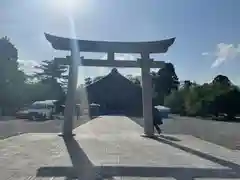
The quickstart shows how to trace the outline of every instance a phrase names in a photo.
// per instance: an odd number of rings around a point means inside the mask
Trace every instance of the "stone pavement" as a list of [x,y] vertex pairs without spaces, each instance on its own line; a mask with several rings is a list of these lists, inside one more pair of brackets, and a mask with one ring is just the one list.
[[240,179],[240,152],[230,150],[220,146],[204,141],[198,139],[188,135],[173,135],[165,134],[159,137],[152,139],[144,138],[140,136],[143,130],[140,126],[126,117],[122,116],[104,116],[95,119],[79,127],[74,130],[76,135],[72,140],[66,139],[64,140],[55,134],[25,134],[5,139],[0,141],[0,180],[32,180],[38,179],[59,180],[82,179],[86,180],[97,179],[170,179],[184,180],[193,179],[199,180],[202,179],[206,180],[215,179]]

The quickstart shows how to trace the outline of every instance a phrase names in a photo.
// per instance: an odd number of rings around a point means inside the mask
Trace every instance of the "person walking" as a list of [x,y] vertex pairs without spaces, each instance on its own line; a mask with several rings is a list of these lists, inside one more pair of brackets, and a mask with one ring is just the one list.
[[162,131],[161,130],[159,126],[162,124],[163,124],[162,119],[161,113],[160,113],[158,109],[153,106],[152,111],[153,111],[152,115],[153,113],[153,124],[159,135],[160,134],[161,134]]
[[80,105],[78,103],[76,106],[76,112],[77,120],[79,120],[80,114]]

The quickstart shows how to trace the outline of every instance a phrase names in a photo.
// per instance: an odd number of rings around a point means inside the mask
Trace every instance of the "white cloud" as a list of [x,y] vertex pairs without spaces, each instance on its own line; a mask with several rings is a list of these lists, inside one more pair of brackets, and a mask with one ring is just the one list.
[[202,55],[204,56],[208,56],[210,54],[207,52],[203,52]]
[[215,57],[215,60],[211,66],[212,68],[216,67],[229,60],[235,59],[236,57],[240,56],[240,44],[236,45],[236,46],[233,44],[218,43],[215,52],[211,53],[206,52],[202,53],[203,56],[207,56],[212,55]]
[[227,44],[221,43],[217,45],[217,50],[215,54],[216,58],[215,62],[212,65],[212,67],[216,67],[218,66],[227,60],[230,60],[235,58],[240,55],[240,44],[237,46],[236,47],[232,44]]
[[[125,60],[136,61],[138,57],[139,56],[137,56],[130,54],[116,53],[115,54],[115,60]],[[107,59],[107,55],[108,54],[104,55],[101,59],[106,60]]]
[[30,75],[37,71],[38,70],[34,67],[39,65],[39,63],[33,60],[21,60],[19,59],[18,61],[20,70],[24,71],[26,74]]

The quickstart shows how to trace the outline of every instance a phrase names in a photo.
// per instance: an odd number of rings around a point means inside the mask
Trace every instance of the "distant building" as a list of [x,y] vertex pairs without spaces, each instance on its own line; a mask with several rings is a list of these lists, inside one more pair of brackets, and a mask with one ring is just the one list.
[[88,96],[88,104],[95,103],[100,105],[100,112],[103,114],[113,114],[136,115],[142,115],[142,90],[140,85],[135,84],[131,81],[122,75],[114,68],[109,74],[97,81],[87,86],[86,88]]

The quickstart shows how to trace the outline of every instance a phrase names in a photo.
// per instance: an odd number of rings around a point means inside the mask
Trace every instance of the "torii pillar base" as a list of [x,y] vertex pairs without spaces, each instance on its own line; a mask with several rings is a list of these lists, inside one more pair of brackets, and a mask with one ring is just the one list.
[[61,133],[59,134],[58,135],[58,136],[63,138],[64,139],[72,139],[76,134],[71,133],[73,134],[65,134]]
[[141,134],[141,137],[153,139],[157,137],[155,134],[150,135],[143,133],[145,134]]

